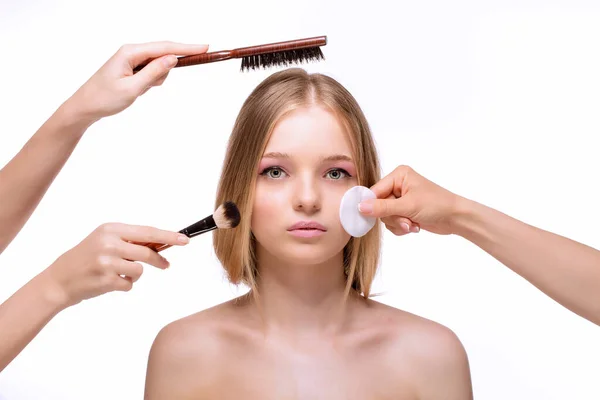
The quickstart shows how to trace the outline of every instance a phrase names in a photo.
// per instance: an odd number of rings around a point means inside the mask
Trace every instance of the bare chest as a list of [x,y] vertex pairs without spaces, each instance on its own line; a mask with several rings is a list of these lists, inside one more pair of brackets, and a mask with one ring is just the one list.
[[205,398],[236,399],[318,400],[386,399],[403,400],[416,399],[415,391],[411,384],[410,368],[402,369],[394,368],[394,374],[386,366],[386,362],[373,353],[351,352],[322,345],[318,348],[300,350],[268,348],[250,350],[243,354],[238,353],[236,357],[229,359],[227,368],[222,364],[202,392],[211,394]]

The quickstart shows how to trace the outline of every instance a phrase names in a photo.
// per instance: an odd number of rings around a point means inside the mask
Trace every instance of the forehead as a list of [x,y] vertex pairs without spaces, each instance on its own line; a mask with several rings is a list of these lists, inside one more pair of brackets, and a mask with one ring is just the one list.
[[300,153],[317,153],[321,155],[325,153],[344,153],[350,156],[352,152],[350,139],[345,127],[334,113],[319,105],[311,105],[293,110],[285,116],[277,123],[267,144],[265,152]]

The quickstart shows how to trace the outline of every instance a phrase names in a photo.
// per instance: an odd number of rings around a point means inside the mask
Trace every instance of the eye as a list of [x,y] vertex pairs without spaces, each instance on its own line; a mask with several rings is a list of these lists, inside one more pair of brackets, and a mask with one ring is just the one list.
[[346,171],[342,169],[338,168],[331,170],[327,172],[328,177],[333,180],[339,180],[345,177],[350,177],[350,174]]
[[279,167],[270,167],[263,170],[262,174],[260,175],[265,175],[272,179],[279,179],[286,173]]

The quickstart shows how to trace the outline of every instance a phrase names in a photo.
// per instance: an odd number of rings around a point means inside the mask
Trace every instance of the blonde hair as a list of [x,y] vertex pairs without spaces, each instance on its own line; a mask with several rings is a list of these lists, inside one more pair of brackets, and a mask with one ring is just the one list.
[[[215,207],[227,200],[235,202],[240,211],[241,219],[238,228],[226,230],[215,230],[213,234],[214,249],[227,274],[229,281],[234,284],[245,283],[253,292],[257,292],[257,268],[255,254],[255,239],[251,231],[251,215],[259,163],[276,123],[292,110],[312,104],[320,104],[336,115],[349,134],[357,173],[358,184],[369,187],[380,179],[380,167],[375,145],[366,119],[356,100],[342,85],[332,78],[318,73],[309,74],[301,68],[291,68],[273,74],[260,83],[244,102],[236,120],[230,137],[217,192]],[[369,297],[372,283],[379,263],[381,234],[380,225],[378,220],[376,226],[363,237],[350,239],[344,249],[344,270],[347,277],[346,294],[352,289],[365,297]]]

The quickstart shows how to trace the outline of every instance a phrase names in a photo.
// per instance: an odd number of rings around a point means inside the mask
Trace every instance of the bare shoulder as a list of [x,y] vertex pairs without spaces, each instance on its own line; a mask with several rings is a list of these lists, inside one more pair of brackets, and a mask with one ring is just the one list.
[[241,297],[218,305],[170,323],[161,329],[157,335],[152,345],[149,356],[146,378],[145,395],[145,400],[166,398],[177,399],[197,398],[199,393],[205,394],[207,398],[211,397],[211,389],[220,376],[219,372],[228,365],[227,351],[236,340],[241,340],[244,331],[239,329],[242,324],[237,322]]
[[399,374],[405,374],[409,368],[412,382],[421,399],[435,399],[439,398],[468,400],[472,398],[472,389],[469,362],[464,346],[453,330],[441,324],[405,311],[394,308],[372,300],[368,300],[369,321],[372,326],[380,327],[381,343],[385,349],[384,356],[384,363],[391,371],[395,371]]

